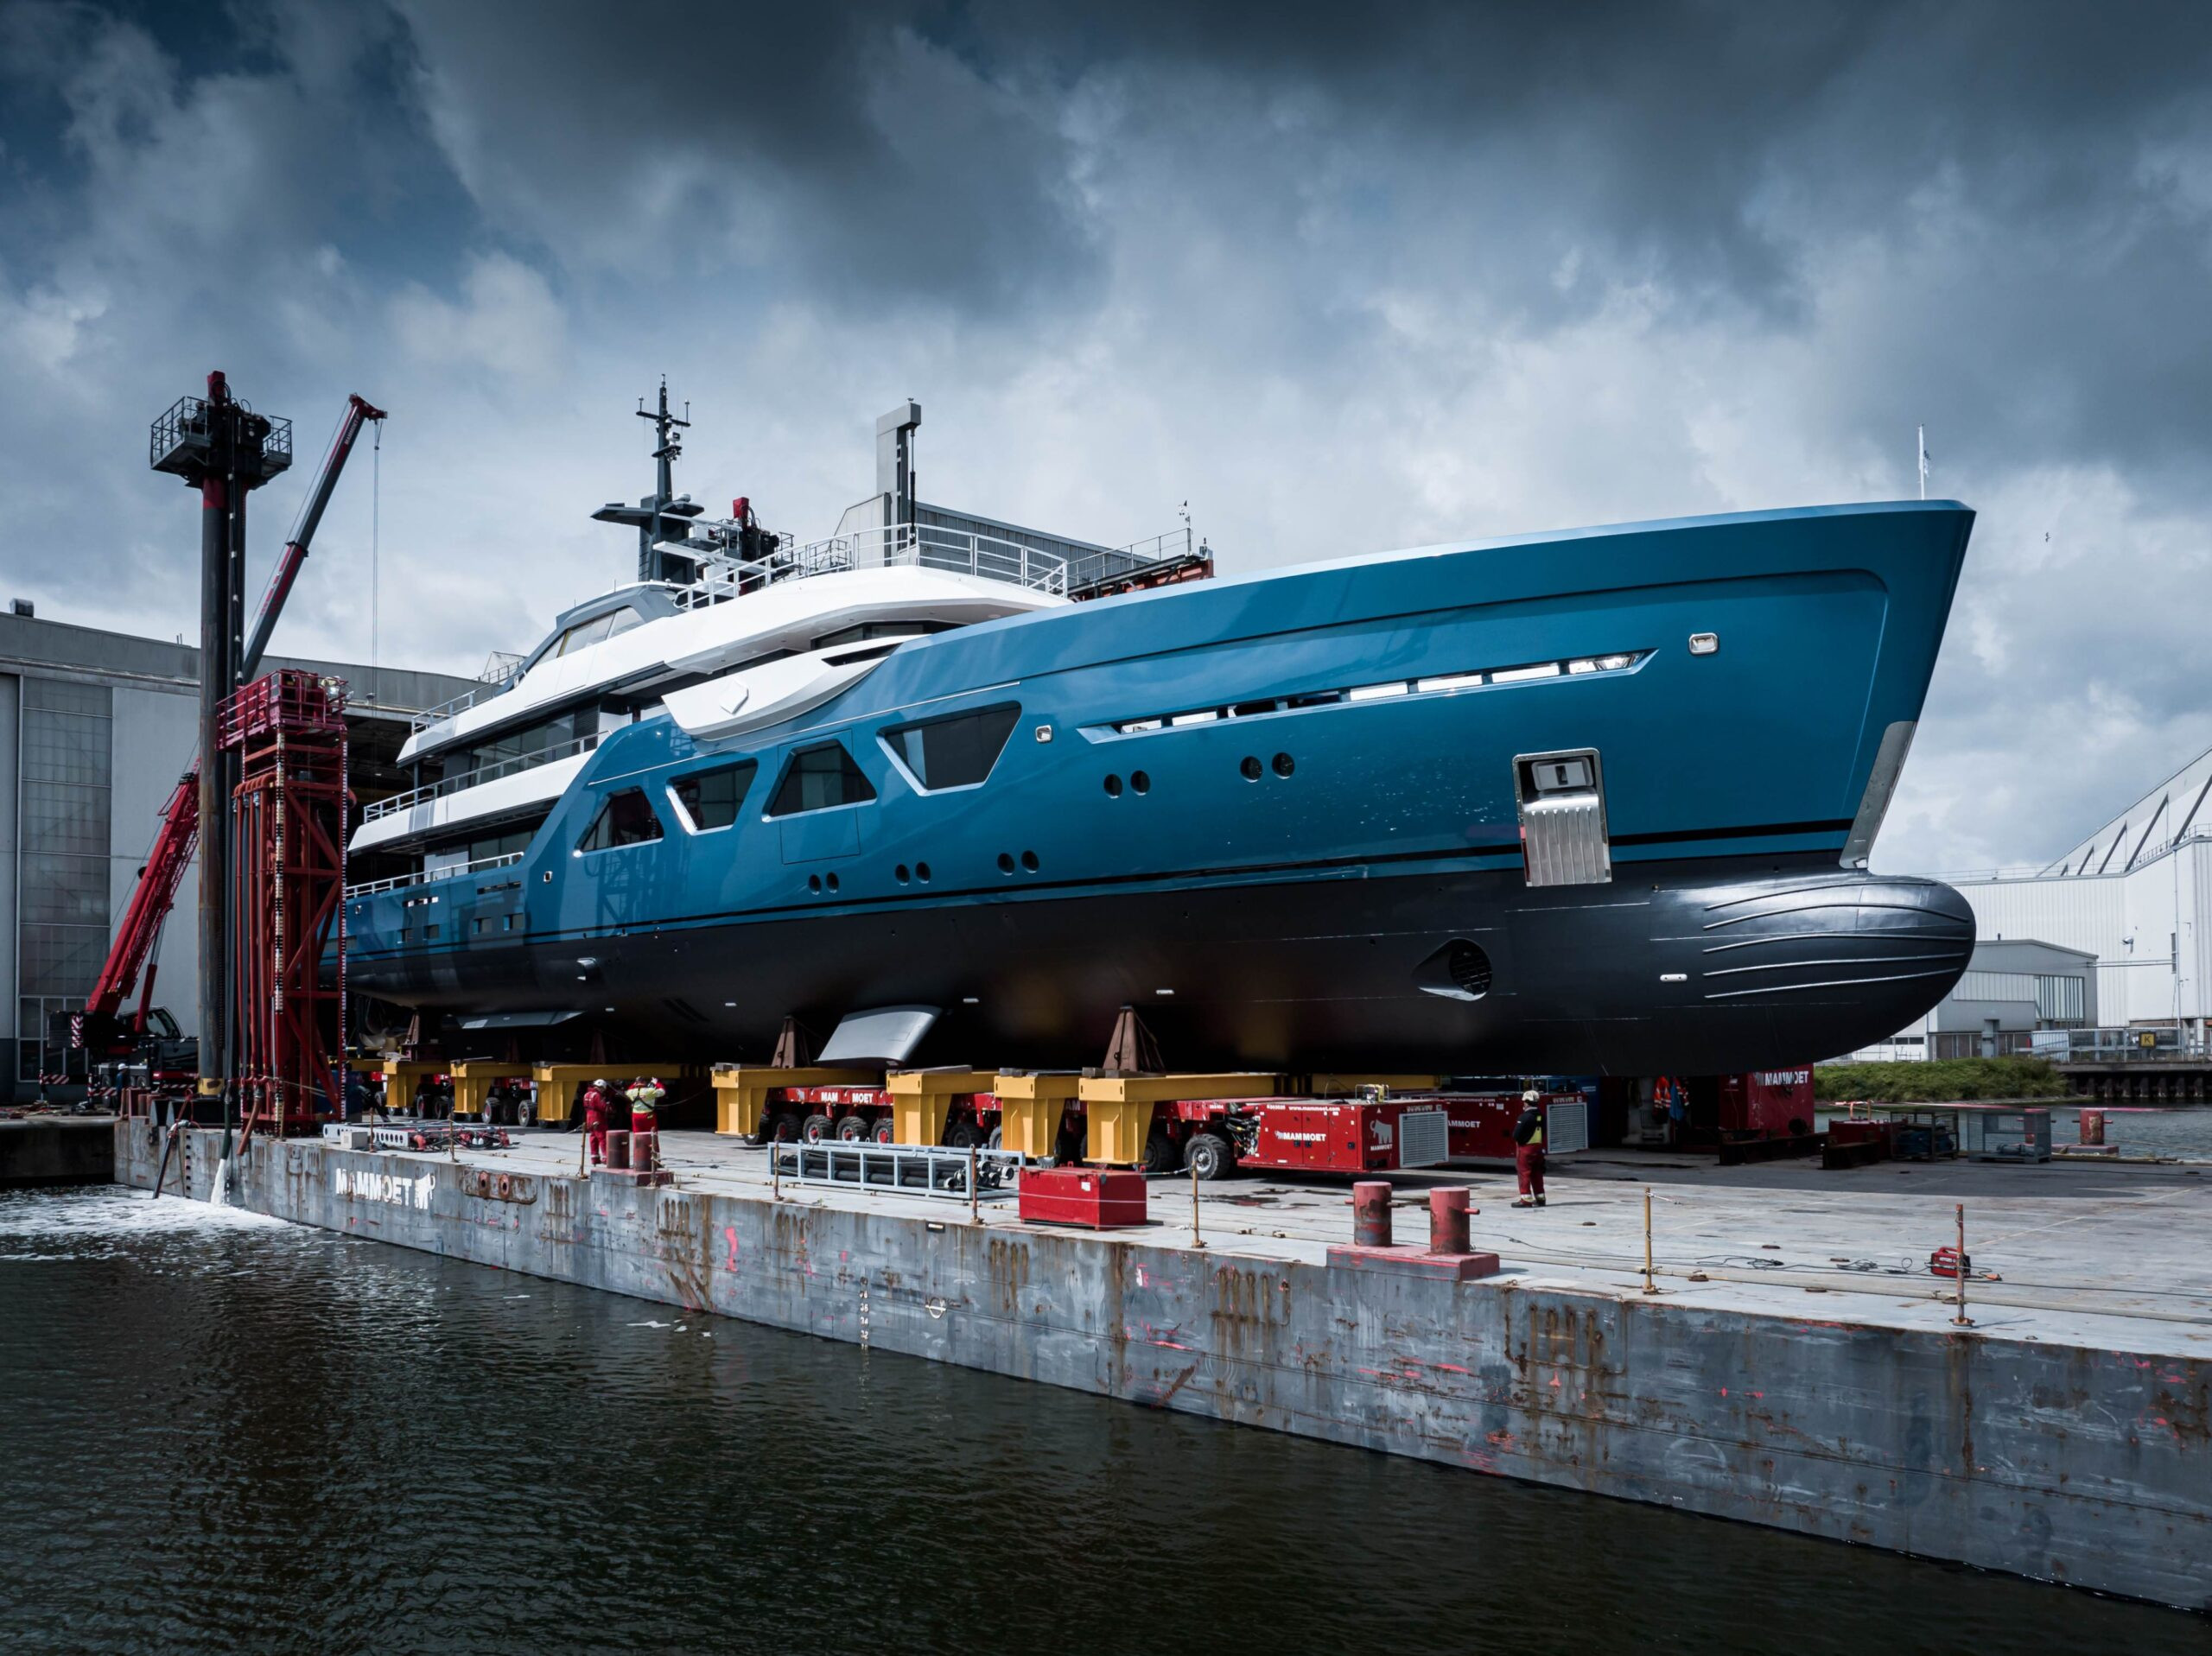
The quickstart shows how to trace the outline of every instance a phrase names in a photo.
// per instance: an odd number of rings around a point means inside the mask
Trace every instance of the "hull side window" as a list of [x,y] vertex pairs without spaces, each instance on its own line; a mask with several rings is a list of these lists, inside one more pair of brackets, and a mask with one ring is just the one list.
[[882,733],[884,741],[923,790],[931,791],[976,785],[988,778],[1021,714],[1019,705],[1008,704],[891,728]]
[[702,832],[730,827],[736,822],[739,809],[757,772],[757,765],[752,761],[695,772],[676,778],[670,790],[692,832]]
[[641,789],[625,789],[609,796],[577,847],[580,854],[661,840],[663,828]]
[[877,792],[841,742],[832,741],[798,750],[787,765],[767,813],[772,818],[842,806],[873,802]]

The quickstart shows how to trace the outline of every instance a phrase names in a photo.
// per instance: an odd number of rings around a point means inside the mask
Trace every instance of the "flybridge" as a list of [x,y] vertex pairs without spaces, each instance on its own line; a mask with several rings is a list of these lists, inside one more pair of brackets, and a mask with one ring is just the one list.
[[[914,437],[921,419],[918,404],[908,401],[878,421],[878,492],[846,510],[834,535],[801,545],[762,526],[747,496],[734,499],[729,517],[712,519],[691,496],[673,494],[672,466],[690,419],[671,413],[664,381],[658,409],[636,411],[655,426],[657,490],[636,504],[607,502],[593,518],[637,529],[641,538],[638,581],[617,591],[632,598],[629,624],[715,606],[790,581],[868,569],[918,568],[1005,583],[1046,598],[1079,601],[1206,578],[1213,570],[1212,552],[1185,522],[1166,533],[1121,547],[1089,542],[918,500],[915,496]],[[613,595],[565,615],[554,634],[526,657],[499,657],[481,687],[415,716],[414,729],[426,731],[510,690],[550,654],[565,654],[609,636],[624,625],[624,603]],[[602,629],[596,638],[581,631],[594,621]],[[602,602],[607,614],[581,614]]]

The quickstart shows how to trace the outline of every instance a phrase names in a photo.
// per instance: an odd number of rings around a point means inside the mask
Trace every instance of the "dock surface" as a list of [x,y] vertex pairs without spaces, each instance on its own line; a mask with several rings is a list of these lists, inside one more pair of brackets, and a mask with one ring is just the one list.
[[[423,1153],[341,1152],[312,1140],[257,1145],[236,1170],[232,1199],[280,1216],[476,1261],[1221,1418],[2202,1609],[2212,1599],[2212,1168],[1894,1163],[1830,1173],[1799,1162],[1731,1168],[1642,1152],[1602,1152],[1554,1161],[1548,1207],[1515,1210],[1510,1172],[1482,1169],[1397,1177],[1397,1241],[1425,1247],[1430,1185],[1468,1185],[1472,1246],[1500,1255],[1499,1274],[1466,1284],[1330,1265],[1327,1250],[1351,1239],[1350,1182],[1244,1177],[1199,1186],[1196,1248],[1188,1178],[1152,1180],[1147,1226],[1095,1233],[1023,1224],[1008,1198],[955,1201],[772,1182],[766,1153],[705,1133],[663,1134],[671,1187],[580,1173],[576,1134],[523,1132],[512,1149]],[[1955,1240],[1961,1201],[1975,1271],[1962,1326],[1950,1282],[1929,1274],[1929,1253]],[[118,1177],[150,1187],[161,1147],[142,1122],[118,1127]],[[196,1132],[184,1177],[205,1196],[216,1135]],[[1643,1291],[1645,1188],[1651,1190],[1655,1294]],[[510,1198],[476,1195],[478,1170],[509,1175]]]

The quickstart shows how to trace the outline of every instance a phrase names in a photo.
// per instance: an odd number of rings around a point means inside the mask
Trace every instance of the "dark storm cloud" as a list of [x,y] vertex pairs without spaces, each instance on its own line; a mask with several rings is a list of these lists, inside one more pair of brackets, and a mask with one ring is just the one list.
[[[1983,514],[1943,663],[1883,856],[1920,864],[2011,860],[2058,850],[2212,733],[2194,605],[2212,547],[2212,15],[2201,7],[2022,4],[1035,5],[770,7],[242,1],[226,12],[0,0],[0,483],[6,574],[78,618],[175,631],[192,598],[170,492],[143,472],[143,422],[215,362],[315,442],[323,409],[355,387],[394,407],[382,510],[389,601],[407,604],[401,659],[452,668],[530,641],[546,604],[607,578],[623,555],[582,513],[641,485],[631,401],[664,368],[699,405],[685,484],[770,501],[779,525],[820,534],[865,485],[871,414],[911,391],[931,409],[924,468],[933,494],[1102,540],[1151,534],[1187,494],[1228,567],[1565,523],[1911,492],[1913,427],[1929,424],[1936,492],[1967,497]],[[360,653],[364,500],[349,480],[292,618],[326,654]]]

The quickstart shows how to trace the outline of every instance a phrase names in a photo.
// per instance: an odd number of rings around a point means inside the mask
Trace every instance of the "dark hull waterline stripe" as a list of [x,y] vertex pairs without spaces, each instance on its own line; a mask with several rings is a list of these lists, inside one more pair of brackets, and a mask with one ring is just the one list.
[[[1194,882],[1412,863],[1471,862],[1493,859],[1521,859],[1518,842],[1508,846],[1463,850],[1423,850],[1299,861],[1132,873],[1051,881],[1036,880],[824,902],[817,899],[757,908],[660,917],[600,928],[528,933],[528,941],[542,944],[731,922],[741,923],[804,914],[829,916],[898,906],[920,906],[969,898],[1046,891],[1067,892],[1155,882]],[[1667,834],[1616,837],[1611,845],[1637,844],[1848,831],[1849,822],[1836,824],[1783,824],[1764,828],[1700,829]],[[434,949],[420,946],[361,951],[351,957],[366,960],[399,960],[453,954],[467,946],[467,939]]]
[[1848,833],[1853,823],[1847,819],[1844,820],[1648,833],[1612,836],[1610,842],[1614,847],[1682,843],[1704,840],[1728,840],[1790,834]]

